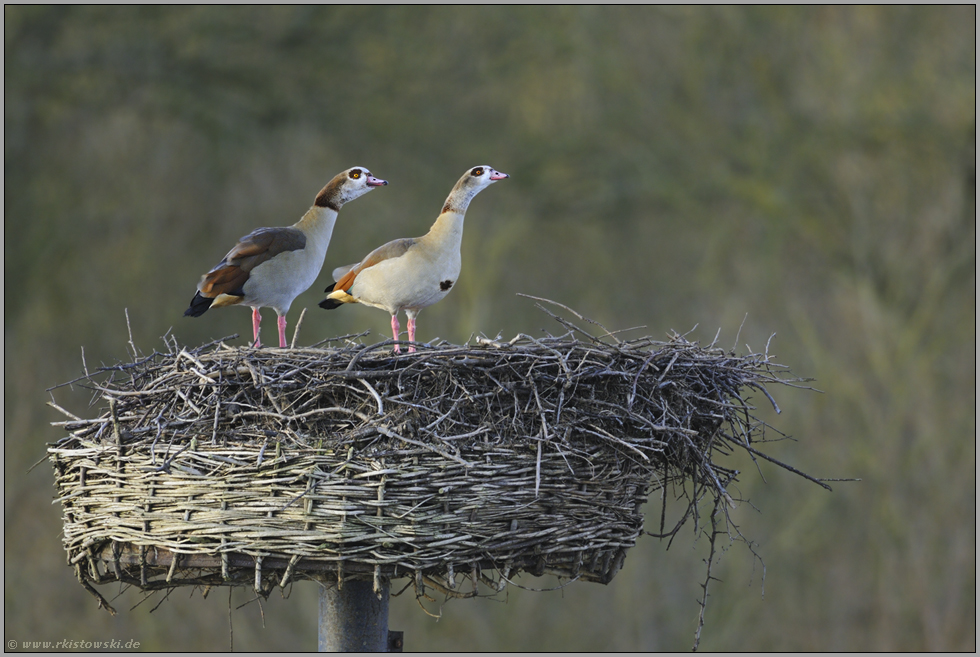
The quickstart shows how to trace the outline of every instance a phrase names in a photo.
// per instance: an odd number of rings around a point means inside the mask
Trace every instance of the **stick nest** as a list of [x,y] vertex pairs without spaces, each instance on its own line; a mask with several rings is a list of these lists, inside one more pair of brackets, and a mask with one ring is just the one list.
[[[148,591],[178,586],[249,585],[264,596],[298,578],[411,578],[416,586],[462,597],[476,594],[478,580],[499,591],[521,571],[608,583],[645,527],[641,507],[652,493],[681,499],[689,506],[677,526],[654,535],[671,536],[698,513],[698,502],[706,496],[723,505],[734,503],[726,489],[739,473],[719,462],[734,449],[764,456],[752,446],[762,428],[747,395],[755,390],[770,398],[766,385],[794,381],[765,353],[739,357],[714,346],[704,348],[677,335],[665,343],[646,338],[621,341],[608,332],[601,340],[556,317],[573,332],[537,339],[523,334],[508,342],[480,339],[468,345],[420,345],[415,353],[392,354],[390,341],[368,346],[348,335],[323,348],[263,349],[229,347],[221,341],[190,350],[167,340],[168,350],[116,366],[103,368],[72,382],[94,390],[98,417],[84,420],[60,408],[71,419],[57,423],[70,434],[48,448],[64,513],[64,545],[81,584],[104,601],[90,584],[118,580]],[[462,589],[460,578],[473,579],[472,592]]]

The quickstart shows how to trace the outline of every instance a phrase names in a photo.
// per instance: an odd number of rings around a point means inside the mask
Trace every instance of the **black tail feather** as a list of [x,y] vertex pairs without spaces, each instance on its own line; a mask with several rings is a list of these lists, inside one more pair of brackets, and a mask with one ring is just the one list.
[[[319,307],[329,310],[334,309],[338,307],[343,304],[339,302],[332,299],[325,299],[319,303]],[[329,293],[335,290],[336,283],[333,283],[324,290],[325,293]]]
[[205,313],[211,306],[214,300],[213,298],[204,297],[198,292],[191,301],[189,308],[185,311],[184,316],[198,317]]

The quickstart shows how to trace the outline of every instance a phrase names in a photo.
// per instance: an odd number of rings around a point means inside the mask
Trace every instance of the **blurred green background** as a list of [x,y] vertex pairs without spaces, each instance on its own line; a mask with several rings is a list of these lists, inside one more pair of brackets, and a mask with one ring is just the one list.
[[[517,291],[556,299],[613,328],[647,326],[633,336],[693,330],[689,339],[733,345],[744,318],[737,351],[760,350],[773,332],[772,353],[824,392],[774,388],[784,414],[763,416],[795,440],[772,444],[769,453],[818,477],[861,477],[827,492],[787,472],[737,461],[745,503],[733,514],[766,566],[738,542],[723,554],[711,587],[702,650],[976,650],[976,433],[975,7],[776,8],[530,7],[119,8],[6,6],[5,11],[5,640],[134,640],[153,650],[224,650],[229,642],[228,593],[177,591],[155,611],[131,589],[114,601],[117,617],[98,610],[65,563],[49,465],[27,470],[61,434],[44,389],[80,374],[83,350],[89,368],[127,359],[127,308],[136,346],[152,352],[168,330],[188,346],[230,335],[251,336],[247,310],[219,309],[195,319],[181,317],[199,279],[240,236],[257,227],[293,224],[333,174],[357,164],[392,183],[342,210],[320,281],[292,305],[288,335],[306,306],[299,344],[371,328],[371,342],[388,335],[388,314],[359,306],[326,313],[316,307],[333,267],[354,261],[385,240],[425,233],[455,181],[468,167],[486,163],[513,176],[480,195],[467,213],[462,276],[451,296],[419,316],[420,340],[562,330]],[[405,630],[408,650],[685,650],[693,643],[707,544],[687,528],[671,545],[645,536],[611,585],[576,583],[558,592],[526,592],[511,586],[501,600],[449,601],[438,623],[420,609],[410,592],[392,601],[391,628]],[[316,585],[301,582],[287,598],[249,604],[249,592],[234,591],[231,616],[237,650],[315,650]],[[88,413],[86,391],[61,389],[56,400],[76,413]],[[549,589],[555,580],[524,576],[522,586]],[[274,342],[274,313],[267,309],[264,338]]]

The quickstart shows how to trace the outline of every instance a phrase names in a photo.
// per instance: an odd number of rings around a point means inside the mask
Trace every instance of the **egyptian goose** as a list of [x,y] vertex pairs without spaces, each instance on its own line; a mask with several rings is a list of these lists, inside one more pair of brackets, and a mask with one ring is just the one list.
[[202,277],[196,293],[184,315],[198,317],[212,307],[243,304],[252,308],[254,347],[260,347],[260,307],[272,307],[278,315],[279,347],[286,347],[286,315],[294,299],[312,285],[322,268],[338,213],[344,204],[378,187],[388,185],[387,181],[376,178],[365,167],[353,167],[337,175],[317,195],[314,204],[298,222],[289,227],[259,228],[241,238],[219,263]]
[[[345,303],[360,303],[390,312],[396,353],[401,352],[397,343],[400,328],[397,313],[404,310],[408,319],[408,340],[415,342],[416,317],[420,310],[436,303],[446,296],[456,281],[461,269],[461,243],[465,213],[473,197],[489,185],[508,176],[488,166],[477,166],[466,172],[453,188],[435,222],[427,234],[418,238],[405,238],[392,241],[374,250],[359,263],[335,269],[332,276],[338,282],[324,290],[330,294],[318,305],[326,309],[333,309]],[[409,352],[416,351],[410,343]]]

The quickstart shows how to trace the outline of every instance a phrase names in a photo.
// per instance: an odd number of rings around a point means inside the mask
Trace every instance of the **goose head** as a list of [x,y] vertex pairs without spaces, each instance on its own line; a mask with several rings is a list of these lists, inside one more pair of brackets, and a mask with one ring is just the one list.
[[460,179],[460,184],[478,191],[483,189],[491,184],[495,182],[510,177],[505,173],[499,172],[487,165],[481,165],[472,168]]
[[327,207],[337,210],[344,204],[365,194],[380,186],[386,186],[388,182],[373,176],[367,168],[360,166],[355,166],[335,176],[321,191],[316,197],[315,206]]
[[469,169],[459,180],[450,194],[443,208],[443,212],[465,212],[469,203],[476,194],[495,182],[510,177],[505,173],[499,172],[488,165],[481,165]]

